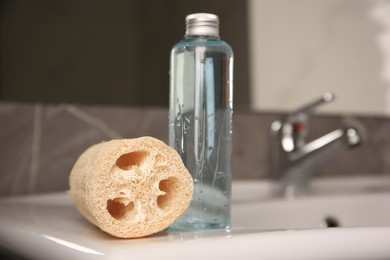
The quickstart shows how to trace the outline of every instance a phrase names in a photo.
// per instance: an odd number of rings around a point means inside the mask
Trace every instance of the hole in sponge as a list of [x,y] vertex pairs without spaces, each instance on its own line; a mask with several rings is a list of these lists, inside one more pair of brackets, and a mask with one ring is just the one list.
[[111,216],[116,219],[120,219],[124,217],[130,212],[134,209],[134,203],[129,200],[125,198],[115,198],[115,199],[107,201],[107,209]]
[[168,205],[172,204],[172,200],[173,200],[178,197],[177,194],[179,185],[178,184],[179,180],[176,178],[170,177],[172,178],[165,179],[160,181],[159,185],[159,189],[164,192],[166,193],[157,197],[157,204],[161,209],[165,209]]
[[137,152],[133,152],[121,155],[117,160],[116,162],[116,166],[123,170],[127,170],[134,166],[138,166],[142,165],[142,164],[145,159],[149,154],[148,152],[142,151],[135,151]]

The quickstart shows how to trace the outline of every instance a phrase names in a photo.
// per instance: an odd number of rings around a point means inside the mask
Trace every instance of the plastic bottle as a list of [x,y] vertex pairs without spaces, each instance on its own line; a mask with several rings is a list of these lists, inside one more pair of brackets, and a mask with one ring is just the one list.
[[174,45],[171,52],[170,67],[169,144],[177,150],[194,180],[194,193],[192,202],[189,209],[173,224],[172,229],[188,230],[230,229],[231,221],[230,214],[231,180],[232,133],[233,93],[232,89],[233,71],[233,53],[231,47],[219,38],[219,21],[218,16],[211,14],[199,13],[186,16],[186,33],[184,39]]

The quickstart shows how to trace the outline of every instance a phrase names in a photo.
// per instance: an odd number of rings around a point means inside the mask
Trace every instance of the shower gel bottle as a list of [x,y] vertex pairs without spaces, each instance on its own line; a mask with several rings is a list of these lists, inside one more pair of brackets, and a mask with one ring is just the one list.
[[232,94],[233,66],[233,53],[231,47],[219,38],[219,21],[218,16],[212,14],[198,13],[186,16],[186,32],[184,38],[172,47],[170,62],[170,94],[169,117],[169,143],[179,154],[194,180],[194,193],[192,202],[188,210],[172,225],[172,229],[187,230],[230,229],[231,221],[230,205],[231,193],[232,124],[233,100]]

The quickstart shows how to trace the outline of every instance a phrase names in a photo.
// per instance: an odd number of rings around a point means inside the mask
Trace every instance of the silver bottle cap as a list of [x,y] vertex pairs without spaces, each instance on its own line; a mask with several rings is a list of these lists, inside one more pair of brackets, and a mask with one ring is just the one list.
[[219,36],[219,19],[217,15],[205,13],[194,13],[196,14],[191,14],[186,16],[186,31],[185,36],[192,35],[206,35]]

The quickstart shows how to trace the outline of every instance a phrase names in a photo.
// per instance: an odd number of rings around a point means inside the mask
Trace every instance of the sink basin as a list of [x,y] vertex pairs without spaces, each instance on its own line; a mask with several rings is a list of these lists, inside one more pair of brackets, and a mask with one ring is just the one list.
[[294,229],[314,229],[330,227],[359,227],[382,226],[390,226],[390,178],[360,178],[356,179],[333,179],[314,182],[311,188],[306,194],[298,196],[294,198],[271,198],[272,184],[264,182],[247,182],[235,183],[234,190],[233,205],[232,218],[234,222],[235,226],[242,226],[267,230]]
[[[383,179],[374,181],[364,180],[346,180],[344,184],[341,180],[333,182],[322,181],[314,184],[309,194],[288,200],[271,198],[272,183],[259,181],[245,182],[237,182],[233,183],[232,215],[233,227],[231,231],[189,232],[185,233],[166,231],[143,239],[116,239],[99,230],[81,217],[74,207],[67,192],[6,198],[0,199],[0,256],[4,255],[13,257],[43,259],[153,259],[157,258],[172,259],[284,259],[390,259],[390,193]],[[331,217],[340,228],[324,228]]]

